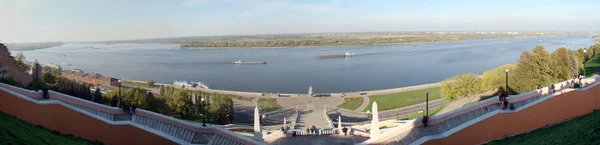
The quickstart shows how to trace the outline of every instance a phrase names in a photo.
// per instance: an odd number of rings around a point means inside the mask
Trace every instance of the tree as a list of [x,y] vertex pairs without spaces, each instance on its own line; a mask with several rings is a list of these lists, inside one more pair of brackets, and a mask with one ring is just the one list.
[[56,77],[50,72],[44,72],[44,73],[42,77],[42,81],[47,84],[54,84],[56,83],[55,79],[56,81]]
[[518,61],[516,70],[511,73],[514,76],[509,78],[510,83],[509,88],[517,93],[521,93],[536,89],[539,87],[539,83],[541,79],[539,66],[536,61],[533,55],[528,51],[523,51],[520,56]]
[[505,88],[506,80],[506,74],[505,70],[513,71],[516,69],[516,65],[510,64],[506,64],[487,71],[483,73],[481,77],[482,83],[481,89],[484,90],[490,90],[498,88]]
[[442,85],[441,92],[445,99],[452,100],[468,96],[476,95],[474,94],[481,92],[481,84],[482,82],[480,78],[476,75],[472,73],[468,73],[466,74],[458,75],[453,77],[450,79],[443,81],[442,80]]
[[100,88],[97,87],[94,92],[93,98],[93,102],[94,102],[98,103],[103,104],[103,99],[102,94]]
[[569,51],[569,56],[570,54],[569,60],[570,58],[569,63],[569,71],[571,75],[570,77],[573,77],[577,75],[578,73],[579,75],[579,67],[581,63],[580,64],[577,58],[577,57],[573,51]]
[[191,110],[192,108],[192,102],[189,98],[189,93],[188,95],[187,91],[176,90],[171,99],[170,97],[167,101],[167,104],[171,110],[172,112],[177,114],[181,117],[183,118],[186,117]]
[[149,87],[154,87],[155,81],[151,80],[149,80],[146,82]]
[[552,75],[555,79],[556,80],[566,80],[570,78],[576,74],[572,74],[571,68],[572,60],[571,56],[566,48],[563,47],[558,49],[552,53],[551,58],[553,59],[554,65],[552,65],[552,69],[551,70],[553,71]]
[[539,88],[552,84],[551,83],[558,81],[552,76],[553,71],[551,67],[555,63],[553,59],[551,59],[549,52],[542,46],[536,46],[533,50],[533,57],[535,58],[535,62],[537,63],[541,77],[540,77],[538,89]]
[[16,54],[14,58],[15,58],[15,60],[19,63],[24,63],[25,59],[26,60],[24,55],[22,55],[24,54],[20,52]]

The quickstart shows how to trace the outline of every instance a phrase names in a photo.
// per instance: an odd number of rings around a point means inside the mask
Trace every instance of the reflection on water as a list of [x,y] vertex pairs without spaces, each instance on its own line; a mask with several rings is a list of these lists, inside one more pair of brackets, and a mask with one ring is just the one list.
[[[188,49],[180,49],[178,44],[159,44],[147,43],[133,44],[73,43],[47,49],[28,51],[22,51],[28,60],[38,60],[43,63],[50,63],[63,64],[64,68],[69,69],[78,68],[88,72],[98,72],[112,77],[142,80],[152,79],[158,82],[169,83],[175,80],[201,81],[216,89],[263,92],[306,93],[311,84],[316,92],[343,92],[393,88],[437,82],[454,75],[468,72],[479,73],[506,63],[516,63],[520,53],[525,50],[530,50],[537,45],[543,45],[551,52],[560,47],[572,49],[587,47],[594,44],[590,36],[558,36],[556,37],[488,39],[451,42],[426,43],[417,45],[365,46],[304,48],[258,49],[206,49],[202,50]],[[342,54],[346,52],[355,52],[357,56],[347,58],[331,59],[311,59],[319,55]],[[232,65],[233,60],[254,61],[267,61],[267,65]]]

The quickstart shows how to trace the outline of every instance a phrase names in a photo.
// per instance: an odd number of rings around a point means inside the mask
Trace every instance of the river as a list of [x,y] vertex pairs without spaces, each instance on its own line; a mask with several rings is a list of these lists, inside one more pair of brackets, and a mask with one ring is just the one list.
[[[358,46],[344,46],[305,48],[257,48],[237,49],[233,48],[221,49],[180,49],[178,44],[138,43],[118,43],[114,44],[96,43],[68,43],[64,45],[45,49],[22,51],[11,50],[13,55],[21,51],[29,61],[37,60],[43,63],[52,63],[61,64],[64,69],[78,68],[88,72],[97,72],[103,75],[121,78],[140,80],[153,80],[164,83],[171,83],[175,80],[201,81],[214,89],[260,92],[305,93],[312,84],[315,93],[361,91],[394,88],[438,82],[455,75],[470,72],[479,74],[485,71],[503,64],[516,63],[520,53],[525,50],[530,50],[537,45],[543,45],[550,53],[563,46],[569,49],[587,48],[594,43],[591,36],[567,36],[482,39],[451,42],[424,43],[416,45]],[[311,59],[318,55],[341,54],[346,52],[355,52],[357,56],[347,58],[329,59]],[[236,60],[253,61],[267,61],[267,65],[235,65],[231,63]]]

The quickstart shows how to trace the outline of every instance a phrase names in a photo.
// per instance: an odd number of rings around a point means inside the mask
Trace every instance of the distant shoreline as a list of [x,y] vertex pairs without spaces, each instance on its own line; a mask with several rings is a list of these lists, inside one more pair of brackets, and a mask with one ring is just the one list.
[[[505,37],[501,37],[479,38],[471,38],[456,40],[450,40],[428,41],[414,42],[400,43],[378,44],[367,44],[345,45],[331,45],[309,46],[288,46],[266,47],[181,47],[181,49],[196,49],[200,50],[221,49],[273,49],[282,48],[286,49],[293,48],[308,48],[329,47],[338,47],[359,46],[380,46],[401,45],[412,45],[427,44],[431,43],[450,42],[455,42],[471,40],[495,39],[502,38],[521,38],[542,37],[567,36],[576,36],[574,35],[547,35],[543,36],[523,36]],[[600,37],[596,37],[597,43],[600,43]]]

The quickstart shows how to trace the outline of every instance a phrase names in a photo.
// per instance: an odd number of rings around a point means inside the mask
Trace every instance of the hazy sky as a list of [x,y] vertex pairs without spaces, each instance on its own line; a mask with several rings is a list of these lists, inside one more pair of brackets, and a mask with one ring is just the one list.
[[256,34],[291,33],[334,32],[391,31],[600,31],[600,1],[596,0],[579,1],[530,0],[502,0],[496,1],[484,0],[353,0],[194,0],[0,0],[0,42],[78,41],[112,40],[188,36]]

